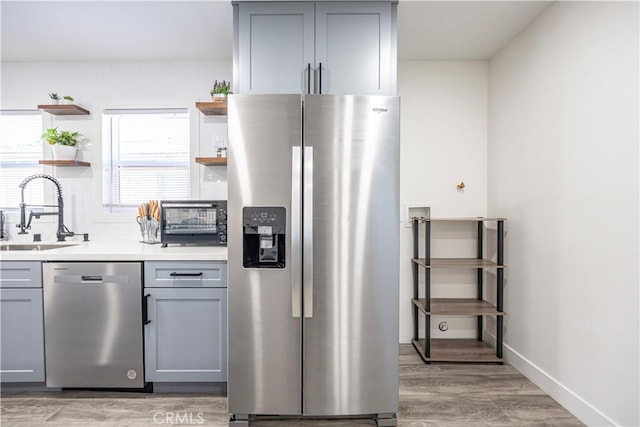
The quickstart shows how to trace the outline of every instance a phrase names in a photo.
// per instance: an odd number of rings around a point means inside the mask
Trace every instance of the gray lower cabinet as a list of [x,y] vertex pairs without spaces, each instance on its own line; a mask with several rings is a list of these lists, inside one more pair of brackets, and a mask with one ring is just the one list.
[[397,2],[392,1],[316,2],[251,2],[235,1],[234,6],[234,73],[237,77],[235,92],[241,94],[297,93],[322,94],[396,95]]
[[45,382],[44,356],[42,271],[40,262],[6,262],[0,262],[0,382],[6,383],[13,382]]
[[147,318],[148,322],[145,326],[145,380],[149,382],[227,382],[227,302],[226,263],[215,262],[154,262],[145,264],[145,282],[144,295],[147,306]]

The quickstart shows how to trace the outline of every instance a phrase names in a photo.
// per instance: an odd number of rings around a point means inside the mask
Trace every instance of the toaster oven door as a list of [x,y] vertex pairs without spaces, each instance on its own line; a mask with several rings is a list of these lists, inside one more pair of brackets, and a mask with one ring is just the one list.
[[163,244],[175,243],[182,244],[219,244],[218,215],[218,204],[213,202],[161,202],[162,212],[162,223],[161,240]]

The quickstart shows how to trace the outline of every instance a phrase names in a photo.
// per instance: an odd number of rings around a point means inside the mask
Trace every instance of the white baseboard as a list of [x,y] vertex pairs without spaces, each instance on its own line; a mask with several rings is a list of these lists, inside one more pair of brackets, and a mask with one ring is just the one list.
[[[503,355],[506,362],[512,366],[585,424],[591,426],[613,426],[620,425],[608,417],[603,413],[543,370],[534,364],[507,344],[503,345]],[[485,331],[484,337],[485,341],[495,347],[495,336]]]

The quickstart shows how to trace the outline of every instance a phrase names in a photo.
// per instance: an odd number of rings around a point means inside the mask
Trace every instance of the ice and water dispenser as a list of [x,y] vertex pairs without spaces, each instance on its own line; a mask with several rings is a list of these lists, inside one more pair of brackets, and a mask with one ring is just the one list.
[[243,266],[246,268],[285,268],[285,247],[286,211],[284,207],[243,207]]

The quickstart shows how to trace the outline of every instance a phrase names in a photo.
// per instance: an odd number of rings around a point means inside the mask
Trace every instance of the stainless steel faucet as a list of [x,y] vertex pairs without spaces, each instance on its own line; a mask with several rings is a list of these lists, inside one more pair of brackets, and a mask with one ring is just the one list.
[[[56,215],[58,218],[57,233],[56,231],[57,241],[65,241],[65,237],[70,237],[76,235],[64,225],[64,204],[62,194],[62,189],[60,183],[52,176],[44,174],[37,174],[28,177],[19,184],[21,191],[20,216],[20,223],[16,225],[21,231],[17,234],[28,234],[27,230],[31,229],[31,222],[33,218],[39,219],[42,216]],[[26,185],[31,181],[36,179],[45,179],[50,181],[56,186],[57,192],[57,205],[26,205],[24,198]],[[27,206],[34,207],[56,207],[58,212],[38,212],[30,211],[28,221],[26,223],[26,210]]]

